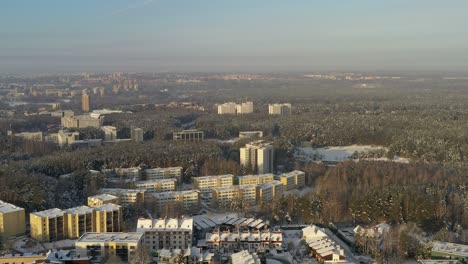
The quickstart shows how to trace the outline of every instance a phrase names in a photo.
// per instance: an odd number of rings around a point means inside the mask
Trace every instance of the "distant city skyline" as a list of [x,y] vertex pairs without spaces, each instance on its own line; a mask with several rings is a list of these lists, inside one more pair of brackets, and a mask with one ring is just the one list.
[[385,1],[366,0],[352,1],[308,1],[304,0],[292,1],[249,1],[245,0],[231,1],[103,0],[61,1],[57,0],[21,1],[6,0],[1,2],[0,15],[0,74],[87,71],[244,71],[262,72],[280,71],[468,71],[468,2],[460,0],[446,2],[431,0],[405,1],[401,0]]

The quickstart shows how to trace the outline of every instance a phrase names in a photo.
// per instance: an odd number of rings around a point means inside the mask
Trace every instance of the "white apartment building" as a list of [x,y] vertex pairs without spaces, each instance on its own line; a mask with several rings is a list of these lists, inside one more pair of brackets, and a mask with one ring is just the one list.
[[233,102],[223,103],[225,104],[220,104],[217,106],[218,110],[218,114],[246,114],[253,113],[253,102],[251,101],[250,101],[238,104]]
[[117,138],[117,128],[114,126],[104,126],[100,128],[104,133],[104,141],[115,141]]
[[92,207],[96,207],[101,206],[105,204],[112,203],[116,204],[119,202],[119,198],[116,196],[108,194],[98,194],[100,195],[90,196],[87,200],[88,206]]
[[275,180],[274,179],[274,175],[271,173],[266,173],[268,174],[251,175],[241,176],[237,176],[236,178],[239,185],[252,185],[250,184],[256,185],[261,184]]
[[169,192],[153,193],[148,195],[148,199],[155,203],[156,210],[160,213],[164,213],[165,209],[171,206],[176,205],[180,205],[183,209],[192,211],[193,210],[198,210],[200,207],[200,192],[191,190],[189,191],[173,191]]
[[134,232],[130,233],[96,233],[92,232],[83,234],[75,243],[76,253],[82,256],[86,256],[91,257],[91,260],[95,262],[104,263],[109,259],[126,263],[130,261],[138,247],[142,246],[143,240],[143,233]]
[[121,204],[138,203],[143,203],[146,190],[144,189],[130,189],[110,188],[104,188],[99,191],[103,194],[108,194],[113,195],[118,197]]
[[223,207],[232,206],[236,202],[251,205],[255,204],[257,199],[256,194],[256,185],[233,185],[235,186],[221,187],[215,187],[211,189],[212,193],[212,202],[213,206],[218,207]]
[[193,238],[193,218],[171,218],[149,219],[139,218],[137,224],[137,232],[140,232],[144,233],[144,237],[145,245],[154,251],[158,251],[162,249],[182,249],[184,250],[192,248]]
[[305,186],[305,173],[301,171],[295,170],[290,172],[281,174],[275,178],[280,181],[281,181],[284,187],[284,190],[289,190],[301,188]]
[[146,194],[153,193],[164,192],[171,191],[175,191],[176,189],[177,183],[177,179],[161,179],[157,180],[153,180],[137,182],[136,184],[137,188],[146,190]]
[[260,184],[256,186],[256,190],[257,204],[268,204],[272,202],[274,200],[281,198],[283,195],[283,184],[279,181],[274,180],[266,183]]
[[239,114],[246,114],[253,113],[253,102],[249,101],[250,102],[247,102],[239,104],[236,105],[236,113]]
[[238,230],[230,231],[229,230],[223,231],[216,229],[211,233],[207,233],[205,238],[208,248],[217,251],[232,252],[235,250],[247,250],[250,252],[257,252],[258,247],[259,248],[281,249],[282,243],[282,231],[258,230],[251,230],[253,231],[246,230],[242,231]]
[[245,167],[249,167],[253,169],[255,173],[262,174],[269,173],[273,172],[274,168],[274,150],[273,146],[269,143],[267,143],[262,140],[258,140],[245,145],[246,146],[240,149],[240,161],[241,165]]
[[212,188],[215,187],[221,187],[232,186],[234,182],[233,180],[235,175],[229,174],[226,175],[208,176],[197,177],[193,178],[193,184],[194,188],[199,190],[203,193],[210,193]]
[[130,168],[124,168],[106,169],[101,171],[104,173],[112,177],[116,177],[122,179],[126,179],[134,181],[140,179],[141,169],[138,167],[132,167]]
[[57,134],[57,141],[60,146],[70,145],[74,143],[75,143],[75,141],[79,140],[79,132],[70,132],[66,130],[59,130],[59,132]]
[[291,114],[291,104],[289,103],[284,103],[280,104],[269,104],[269,114],[274,115],[287,115]]
[[178,180],[178,182],[181,182],[182,178],[183,168],[181,167],[169,167],[167,168],[153,168],[144,170],[144,174],[146,178],[146,180],[154,180],[170,178],[174,178]]
[[218,114],[236,114],[236,108],[237,104],[233,102],[229,102],[227,103],[221,104],[217,106],[218,110]]

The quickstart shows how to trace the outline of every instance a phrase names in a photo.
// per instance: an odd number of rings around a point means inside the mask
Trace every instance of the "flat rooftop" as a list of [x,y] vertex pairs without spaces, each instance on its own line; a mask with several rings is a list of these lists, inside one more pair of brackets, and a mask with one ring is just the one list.
[[169,178],[165,179],[159,179],[144,181],[139,181],[135,184],[138,185],[155,184],[162,183],[166,183],[173,182],[173,183],[177,182],[177,179],[173,178]]
[[93,209],[87,206],[80,206],[76,207],[63,210],[68,214],[79,214],[77,215],[85,214],[89,214],[93,212]]
[[273,177],[275,176],[271,173],[266,174],[253,175],[237,176],[238,179],[240,179],[261,178]]
[[30,214],[35,215],[39,217],[53,218],[63,216],[65,213],[66,212],[62,210],[57,208],[53,208],[53,209],[46,210],[38,212],[34,212]]
[[297,170],[296,170],[289,172],[280,174],[279,177],[290,177],[301,174],[304,174],[304,172]]
[[251,189],[255,190],[257,185],[251,184],[247,184],[249,185],[235,185],[231,186],[217,187],[213,187],[212,190],[222,191],[233,190],[247,189]]
[[181,170],[184,168],[180,167],[167,167],[165,168],[155,168],[145,169],[146,172],[158,172],[158,171],[162,172],[176,170]]
[[25,209],[16,206],[12,204],[4,202],[0,200],[0,213],[9,213],[23,210]]
[[94,210],[99,211],[113,211],[117,210],[121,208],[121,206],[116,204],[110,203],[97,207],[95,207]]
[[106,242],[110,242],[137,243],[142,239],[143,235],[144,234],[139,232],[119,233],[96,233],[92,232],[90,233],[86,233],[81,236],[76,242],[77,243],[85,243]]
[[199,193],[198,191],[194,190],[188,190],[186,191],[173,191],[165,192],[155,193],[151,193],[151,195],[157,198],[164,197],[180,195],[198,195]]
[[104,201],[108,201],[116,199],[118,199],[118,197],[110,194],[101,194],[97,195],[88,197],[90,199]]
[[134,194],[141,193],[147,191],[144,189],[128,189],[110,188],[104,188],[99,191],[103,193],[104,194]]
[[282,185],[282,183],[281,182],[277,180],[275,180],[261,184],[257,185],[260,188],[264,188],[276,185]]
[[231,174],[225,174],[227,175],[223,175],[207,176],[198,177],[192,178],[195,180],[211,180],[225,178],[232,178],[235,176]]

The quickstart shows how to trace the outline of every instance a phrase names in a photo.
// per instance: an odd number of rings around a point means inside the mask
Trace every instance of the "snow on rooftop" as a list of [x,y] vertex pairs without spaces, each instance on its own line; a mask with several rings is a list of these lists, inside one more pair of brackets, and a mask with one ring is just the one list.
[[16,206],[12,204],[4,202],[0,200],[0,213],[4,214],[5,213],[9,213],[23,210],[24,212],[24,209]]
[[106,201],[118,199],[118,197],[110,194],[100,194],[98,195],[97,195],[89,197],[87,198],[94,200]]
[[113,211],[118,210],[122,207],[121,206],[116,204],[109,203],[107,204],[102,205],[98,207],[93,208],[97,211]]
[[93,212],[93,209],[87,206],[77,206],[79,207],[70,208],[63,211],[67,213],[68,214],[76,214],[80,215],[85,214],[89,214]]
[[39,217],[50,218],[51,218],[63,216],[65,212],[62,210],[57,208],[53,208],[53,209],[46,210],[38,212],[30,213],[37,216]]
[[120,233],[99,233],[89,232],[91,233],[86,233],[81,236],[77,241],[77,243],[83,242],[87,243],[98,242],[126,242],[124,243],[131,242],[138,243],[142,238],[143,237],[143,233],[138,232]]

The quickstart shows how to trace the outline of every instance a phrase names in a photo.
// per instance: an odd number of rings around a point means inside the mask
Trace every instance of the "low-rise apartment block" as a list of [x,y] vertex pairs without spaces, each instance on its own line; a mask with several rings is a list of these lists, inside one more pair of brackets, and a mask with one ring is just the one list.
[[101,206],[105,204],[111,203],[118,204],[119,202],[119,198],[116,196],[108,194],[100,194],[94,196],[88,197],[87,202],[88,200],[88,206],[93,207],[97,207]]
[[239,137],[240,139],[249,138],[257,137],[258,138],[262,138],[263,136],[263,131],[241,131],[243,132],[239,132]]
[[164,192],[171,191],[175,191],[176,189],[177,183],[177,179],[162,179],[158,180],[153,180],[137,182],[136,184],[137,188],[146,190],[146,194],[153,193]]
[[154,202],[156,208],[159,213],[163,213],[171,208],[168,207],[175,207],[179,206],[184,209],[190,211],[197,211],[200,207],[200,194],[198,191],[194,191],[174,191],[170,192],[154,193],[148,196],[150,201]]
[[285,191],[295,189],[301,188],[305,186],[305,173],[301,171],[296,170],[290,172],[281,174],[275,178],[278,180],[283,184],[284,188]]
[[25,222],[25,210],[12,204],[4,202],[0,200],[0,237],[3,239],[7,239],[12,236],[22,235],[26,232],[25,227],[26,227]]
[[283,195],[283,184],[279,181],[274,180],[269,182],[257,185],[256,188],[257,204],[266,204],[270,203],[274,200],[281,198]]
[[201,192],[206,193],[210,193],[212,188],[217,187],[223,187],[232,186],[234,177],[231,173],[226,175],[210,176],[197,177],[193,179],[193,184],[195,189],[199,189]]
[[282,231],[258,230],[251,230],[253,231],[246,230],[242,231],[238,230],[230,231],[229,230],[223,231],[216,229],[211,233],[206,233],[206,243],[209,249],[219,250],[223,249],[228,252],[232,252],[235,250],[246,250],[250,252],[257,252],[257,248],[281,249],[282,243]]
[[225,104],[220,104],[217,106],[218,114],[246,114],[253,113],[253,102],[249,101],[250,102],[246,102],[238,104],[233,102],[223,103]]
[[256,203],[256,185],[234,185],[236,186],[220,187],[216,187],[212,188],[212,202],[213,206],[218,207],[226,207],[234,205],[236,202],[240,206],[244,204],[252,205]]
[[18,133],[14,134],[14,137],[19,137],[27,140],[34,141],[43,141],[43,133],[41,132],[21,132],[23,133]]
[[104,141],[115,141],[117,138],[117,128],[114,126],[104,126],[100,128],[104,133]]
[[80,207],[71,208],[64,210],[65,214],[66,223],[67,231],[67,238],[78,238],[85,233],[94,231],[95,222],[94,209],[87,206],[78,206]]
[[291,113],[291,104],[289,103],[284,103],[280,104],[269,104],[269,114],[274,115],[290,115]]
[[114,204],[108,203],[110,204],[105,204],[101,206],[94,208],[95,212],[95,232],[121,232],[122,215],[122,211],[121,206]]
[[110,188],[104,188],[99,191],[103,194],[108,194],[113,195],[118,197],[121,204],[138,203],[143,203],[144,201],[145,194],[146,190],[144,189],[130,189]]
[[193,238],[193,218],[179,218],[143,219],[144,218],[138,220],[137,227],[137,232],[141,232],[145,234],[144,240],[146,246],[149,246],[151,250],[156,251],[163,249],[182,249],[184,250],[192,248]]
[[91,260],[95,262],[105,263],[109,260],[115,261],[117,263],[125,263],[131,261],[134,254],[138,247],[142,246],[143,240],[143,233],[133,232],[131,233],[86,233],[79,238],[75,243],[76,251],[80,256],[86,256],[91,257]]
[[173,133],[173,140],[180,141],[188,141],[199,142],[204,140],[204,133],[203,131],[193,130],[184,130],[182,131]]
[[170,178],[174,178],[178,180],[178,182],[181,182],[182,177],[183,169],[182,167],[170,167],[166,168],[157,168],[147,169],[144,171],[144,175],[147,181],[148,180],[156,180]]
[[270,173],[266,174],[255,175],[237,176],[236,178],[239,185],[256,185],[266,183],[274,180],[274,175]]
[[30,218],[31,238],[41,242],[47,242],[61,240],[66,238],[67,234],[67,229],[65,217],[65,212],[57,208],[31,213]]
[[90,115],[81,115],[77,116],[65,116],[61,118],[61,123],[64,128],[81,128],[90,127],[99,128],[101,127],[103,123],[104,117],[102,116],[96,118]]
[[71,145],[75,143],[75,142],[79,140],[79,132],[70,132],[66,130],[59,130],[59,132],[57,134],[57,142],[59,145],[60,146]]
[[126,179],[130,180],[135,181],[140,179],[141,171],[142,170],[138,167],[133,167],[129,168],[122,168],[108,169],[101,171],[104,173],[112,177],[116,177],[122,179]]

